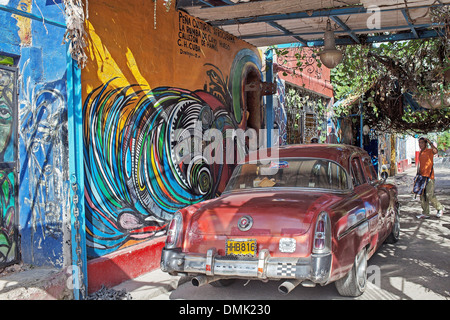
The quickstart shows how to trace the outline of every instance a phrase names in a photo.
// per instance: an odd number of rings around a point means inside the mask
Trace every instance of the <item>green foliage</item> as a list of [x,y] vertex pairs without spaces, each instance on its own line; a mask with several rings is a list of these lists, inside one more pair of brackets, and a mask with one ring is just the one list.
[[[331,71],[331,80],[333,84],[337,100],[344,99],[340,109],[351,108],[362,96],[365,107],[365,116],[373,127],[381,131],[387,130],[402,133],[421,133],[446,130],[450,125],[450,81],[445,78],[445,73],[450,66],[450,43],[445,37],[433,39],[393,42],[376,45],[367,45],[349,46],[342,48],[345,57],[343,62]],[[416,101],[427,110],[413,110],[410,106],[402,104],[402,93],[411,93]],[[338,114],[343,112],[339,109]]]
[[443,152],[445,153],[449,151],[450,151],[450,131],[446,131],[448,132],[444,132],[439,135],[437,141],[437,146],[438,150]]
[[[335,116],[340,117],[355,113],[355,109],[361,101],[364,106],[364,117],[371,127],[383,132],[412,133],[426,133],[431,131],[440,132],[448,130],[450,126],[450,82],[448,70],[450,70],[450,29],[446,36],[432,39],[388,42],[379,44],[363,45],[352,45],[340,47],[344,55],[343,61],[335,68],[331,70],[331,82],[334,88],[335,100],[341,102],[334,110]],[[291,51],[284,49],[275,52],[285,60],[293,58],[298,60],[292,71],[294,75],[302,72],[307,64],[307,56],[301,47],[294,56],[290,55]],[[413,98],[422,108],[417,109],[403,103],[403,97],[405,93],[412,94]],[[315,51],[313,56],[317,64],[321,62]]]
[[14,59],[12,57],[8,57],[6,56],[0,55],[0,65],[4,65],[13,66],[14,64]]

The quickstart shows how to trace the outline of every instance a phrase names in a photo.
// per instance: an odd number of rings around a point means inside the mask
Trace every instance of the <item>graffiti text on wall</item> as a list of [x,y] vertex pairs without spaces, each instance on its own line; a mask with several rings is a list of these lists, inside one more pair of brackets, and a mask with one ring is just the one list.
[[194,18],[180,11],[179,12],[179,17],[178,21],[179,25],[177,44],[180,50],[179,53],[190,57],[199,58],[204,55],[202,52],[202,48],[208,48],[219,52],[219,48],[230,50],[230,46],[235,42],[235,37],[232,35],[220,29],[212,27],[210,24]]

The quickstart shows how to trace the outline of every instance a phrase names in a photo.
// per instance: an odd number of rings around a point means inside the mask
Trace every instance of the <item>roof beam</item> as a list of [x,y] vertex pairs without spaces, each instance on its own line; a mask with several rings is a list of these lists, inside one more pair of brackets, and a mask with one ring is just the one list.
[[361,42],[354,32],[338,17],[336,16],[331,16],[330,18],[342,28],[357,44],[360,44]]
[[219,6],[209,2],[210,1],[204,0],[198,0],[198,2],[203,4],[210,8],[225,7],[226,7],[230,5],[234,5],[238,4],[237,2],[235,3],[230,0],[219,0],[224,3],[226,4],[224,5],[219,5]]
[[[184,0],[186,1],[182,1],[178,4],[180,7],[200,5],[202,4],[207,6],[205,8],[209,8],[227,7],[231,5],[241,5],[246,3],[245,1],[241,2],[237,1],[235,2],[231,0],[219,0],[224,4],[214,4],[207,0],[198,0],[194,1],[190,0]],[[257,2],[265,1],[269,1],[267,0],[261,0]]]
[[200,0],[199,0],[200,2],[210,7],[215,7],[215,6],[206,1]]
[[[390,35],[374,36],[370,36],[365,39],[365,43],[373,43],[388,42],[397,41],[412,40],[416,39],[414,34],[411,32],[409,33],[405,33]],[[443,35],[444,31],[440,29],[436,30],[430,30],[418,31],[419,40],[420,39],[435,38]],[[354,44],[353,40],[349,37],[336,39],[336,45],[350,45]],[[308,46],[310,47],[321,46],[325,45],[323,39],[314,40],[308,41]],[[281,49],[294,47],[298,47],[300,45],[297,43],[288,43],[284,44],[280,44],[275,46]]]
[[401,11],[412,32],[415,36],[417,38],[419,38],[417,31],[413,23],[410,18],[410,17],[406,11],[405,7],[404,9],[401,9]]
[[268,24],[274,28],[278,29],[280,31],[284,34],[279,36],[291,36],[298,40],[301,44],[306,45],[307,45],[307,41],[298,36],[293,34],[292,32],[275,22],[267,22]]
[[[265,22],[286,20],[299,19],[326,17],[369,13],[368,10],[362,5],[357,6],[347,7],[318,10],[312,12],[308,11],[278,14],[272,14],[239,18],[216,20],[205,20],[214,26],[221,26],[242,24],[249,23]],[[413,9],[419,9],[435,7],[439,7],[443,4],[437,4],[433,5],[425,5],[413,7]],[[402,8],[388,8],[380,7],[381,12],[398,11]]]
[[[240,37],[241,39],[248,40],[262,38],[274,38],[284,36],[284,35],[269,34],[271,35],[263,34],[254,34],[252,35],[244,35]],[[290,36],[295,37],[301,37],[318,35],[323,35],[323,32],[317,32],[297,33],[291,33]],[[406,29],[410,26],[406,25],[401,26],[383,27],[375,31],[380,32],[386,32],[391,31],[394,29]],[[435,27],[444,27],[446,24],[440,24],[434,23],[432,24],[425,24],[415,25],[415,27],[421,29]],[[353,29],[352,31],[356,33],[364,33],[373,32],[374,30],[366,28],[367,29]],[[307,42],[314,41],[316,40],[308,40],[304,39]],[[338,31],[336,32],[340,33],[343,31]],[[417,29],[416,32],[417,34]]]
[[322,10],[311,12],[299,12],[279,14],[273,14],[261,16],[240,18],[234,19],[229,19],[213,21],[209,21],[210,24],[214,26],[220,26],[240,24],[262,22],[278,21],[283,20],[301,19],[323,17],[328,17],[331,15],[337,16],[342,15],[359,14],[367,12],[367,9],[362,6],[356,6],[354,7],[349,7],[326,10]]

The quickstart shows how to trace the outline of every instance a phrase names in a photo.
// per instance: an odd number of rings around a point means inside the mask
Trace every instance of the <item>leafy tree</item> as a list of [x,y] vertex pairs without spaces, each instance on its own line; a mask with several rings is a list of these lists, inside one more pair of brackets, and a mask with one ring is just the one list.
[[[446,39],[436,38],[437,39],[416,40],[361,46],[348,46],[343,48],[345,60],[332,71],[332,81],[337,99],[343,99],[342,108],[351,108],[356,99],[362,97],[365,107],[365,117],[371,127],[384,131],[390,131],[402,133],[425,133],[431,131],[446,131],[450,126],[450,79],[446,79],[446,71],[450,64],[449,58],[450,48]],[[418,102],[420,107],[406,103],[405,95]]]

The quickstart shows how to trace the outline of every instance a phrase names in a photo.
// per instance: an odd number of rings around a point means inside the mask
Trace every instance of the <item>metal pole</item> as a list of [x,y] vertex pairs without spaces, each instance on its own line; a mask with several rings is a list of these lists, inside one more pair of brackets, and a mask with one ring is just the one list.
[[75,300],[84,300],[87,295],[87,265],[85,219],[84,190],[84,173],[83,134],[82,111],[81,84],[81,72],[76,63],[72,58],[69,51],[69,44],[67,44],[67,85],[68,107],[68,129],[69,151],[69,171],[71,198],[70,205],[71,219],[71,223],[72,269],[73,291]]
[[363,105],[361,101],[360,101],[359,105],[360,121],[360,148],[363,148]]
[[[264,98],[266,99],[266,118],[267,140],[267,146],[269,149],[272,145],[272,138],[273,120],[274,122],[273,115],[273,95],[268,95]],[[274,82],[273,69],[273,49],[268,49],[265,54],[266,56],[266,82]]]

